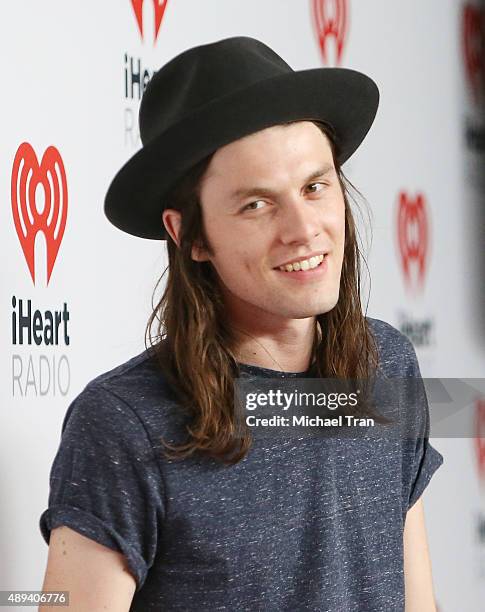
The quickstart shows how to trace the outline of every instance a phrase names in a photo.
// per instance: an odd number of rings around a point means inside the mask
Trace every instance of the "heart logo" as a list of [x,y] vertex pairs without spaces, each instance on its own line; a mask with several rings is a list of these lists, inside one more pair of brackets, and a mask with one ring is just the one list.
[[348,11],[347,0],[312,0],[312,10],[313,20],[321,52],[324,64],[329,64],[327,53],[327,42],[330,38],[334,39],[336,50],[335,56],[337,66],[341,63],[347,31],[348,19]]
[[[153,0],[155,21],[154,36],[154,43],[156,42],[166,7],[168,0]],[[143,8],[144,0],[131,0],[131,2],[135,15],[142,40],[144,36],[143,27]]]
[[11,180],[11,195],[12,211],[15,227],[30,273],[32,280],[35,286],[35,254],[34,249],[37,232],[43,232],[46,240],[47,258],[47,284],[49,282],[63,236],[66,223],[68,207],[68,196],[66,175],[63,162],[59,152],[54,146],[49,146],[46,150],[39,165],[37,157],[30,143],[24,142],[18,147],[13,164]]
[[[416,284],[421,288],[424,283],[426,260],[428,249],[429,234],[428,227],[427,211],[423,194],[418,194],[414,200],[404,192],[400,192],[398,200],[397,227],[398,241],[401,259],[402,268],[406,283],[410,289]],[[417,277],[415,283],[411,273],[411,265],[417,267]]]

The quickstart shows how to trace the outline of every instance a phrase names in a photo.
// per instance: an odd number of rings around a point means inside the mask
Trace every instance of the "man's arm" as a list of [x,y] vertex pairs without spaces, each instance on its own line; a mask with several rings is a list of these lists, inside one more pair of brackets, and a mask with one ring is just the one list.
[[[100,544],[84,536],[65,526],[61,526],[52,530],[50,538],[47,568],[42,591],[69,591],[69,611],[82,612],[114,611],[118,612],[129,611],[136,585],[135,579],[128,571],[123,555]],[[59,607],[40,606],[39,611],[59,611]]]
[[421,497],[407,512],[404,529],[404,564],[405,586],[405,612],[436,612],[436,607],[433,589],[431,566],[425,525],[423,504]]

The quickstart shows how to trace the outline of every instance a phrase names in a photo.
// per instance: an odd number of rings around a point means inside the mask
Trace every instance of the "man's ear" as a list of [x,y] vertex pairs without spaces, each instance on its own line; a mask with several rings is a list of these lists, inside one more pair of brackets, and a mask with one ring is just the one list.
[[162,221],[168,234],[169,234],[179,248],[179,236],[181,225],[181,215],[180,211],[173,209],[166,208],[163,212],[162,217]]
[[[164,209],[162,216],[162,220],[166,230],[179,248],[179,237],[181,226],[181,221],[182,219],[180,211],[173,209]],[[194,261],[207,261],[209,258],[206,253],[200,242],[196,242],[192,247],[191,256]]]

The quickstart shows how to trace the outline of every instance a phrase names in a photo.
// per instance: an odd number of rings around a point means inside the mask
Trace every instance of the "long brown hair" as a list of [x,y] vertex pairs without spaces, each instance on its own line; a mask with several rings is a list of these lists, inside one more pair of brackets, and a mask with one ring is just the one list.
[[[167,241],[168,265],[156,286],[168,271],[166,286],[147,323],[146,335],[168,382],[174,391],[181,405],[190,410],[192,417],[187,429],[187,440],[176,447],[163,440],[168,458],[183,458],[199,452],[229,464],[236,463],[245,456],[251,445],[250,432],[237,436],[234,412],[234,379],[240,374],[237,361],[231,349],[234,341],[219,288],[217,273],[210,262],[198,262],[191,259],[192,245],[196,244],[209,254],[213,253],[204,229],[199,193],[201,180],[212,158],[212,154],[193,167],[172,189],[166,200],[168,207],[181,211],[182,217],[178,247],[170,237]],[[361,298],[361,253],[357,239],[357,230],[349,203],[350,187],[359,193],[344,175],[338,163],[338,150],[331,125],[314,121],[329,141],[345,204],[345,244],[338,303],[330,312],[317,315],[311,361],[313,377],[362,380],[372,375],[378,364],[377,348],[362,311]],[[360,416],[377,414],[362,406]],[[155,322],[157,335],[150,333]]]

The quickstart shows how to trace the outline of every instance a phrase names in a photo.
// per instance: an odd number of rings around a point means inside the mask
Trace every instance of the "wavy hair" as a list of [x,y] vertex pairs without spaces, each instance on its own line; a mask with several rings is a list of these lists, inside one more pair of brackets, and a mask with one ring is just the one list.
[[[191,168],[165,198],[168,206],[181,212],[182,217],[178,247],[171,238],[167,239],[168,263],[154,290],[169,271],[162,297],[154,307],[146,326],[145,345],[148,340],[168,383],[172,388],[181,407],[188,409],[191,417],[186,427],[187,438],[177,446],[162,440],[166,457],[182,459],[198,452],[231,465],[240,461],[251,447],[251,436],[248,430],[238,436],[234,406],[234,380],[240,373],[237,360],[231,348],[235,339],[227,318],[216,271],[209,261],[198,262],[191,259],[192,245],[197,245],[213,256],[204,228],[199,192],[202,178],[212,159],[210,155]],[[338,163],[338,150],[331,125],[312,120],[329,140],[335,166],[345,202],[345,242],[338,303],[329,312],[317,314],[311,360],[313,377],[358,380],[366,380],[378,368],[378,349],[362,310],[361,299],[361,260],[365,262],[358,245],[358,234],[349,202],[351,188],[361,195],[344,175]],[[371,416],[386,423],[364,402],[354,411],[357,416]],[[151,332],[155,324],[155,336]]]

